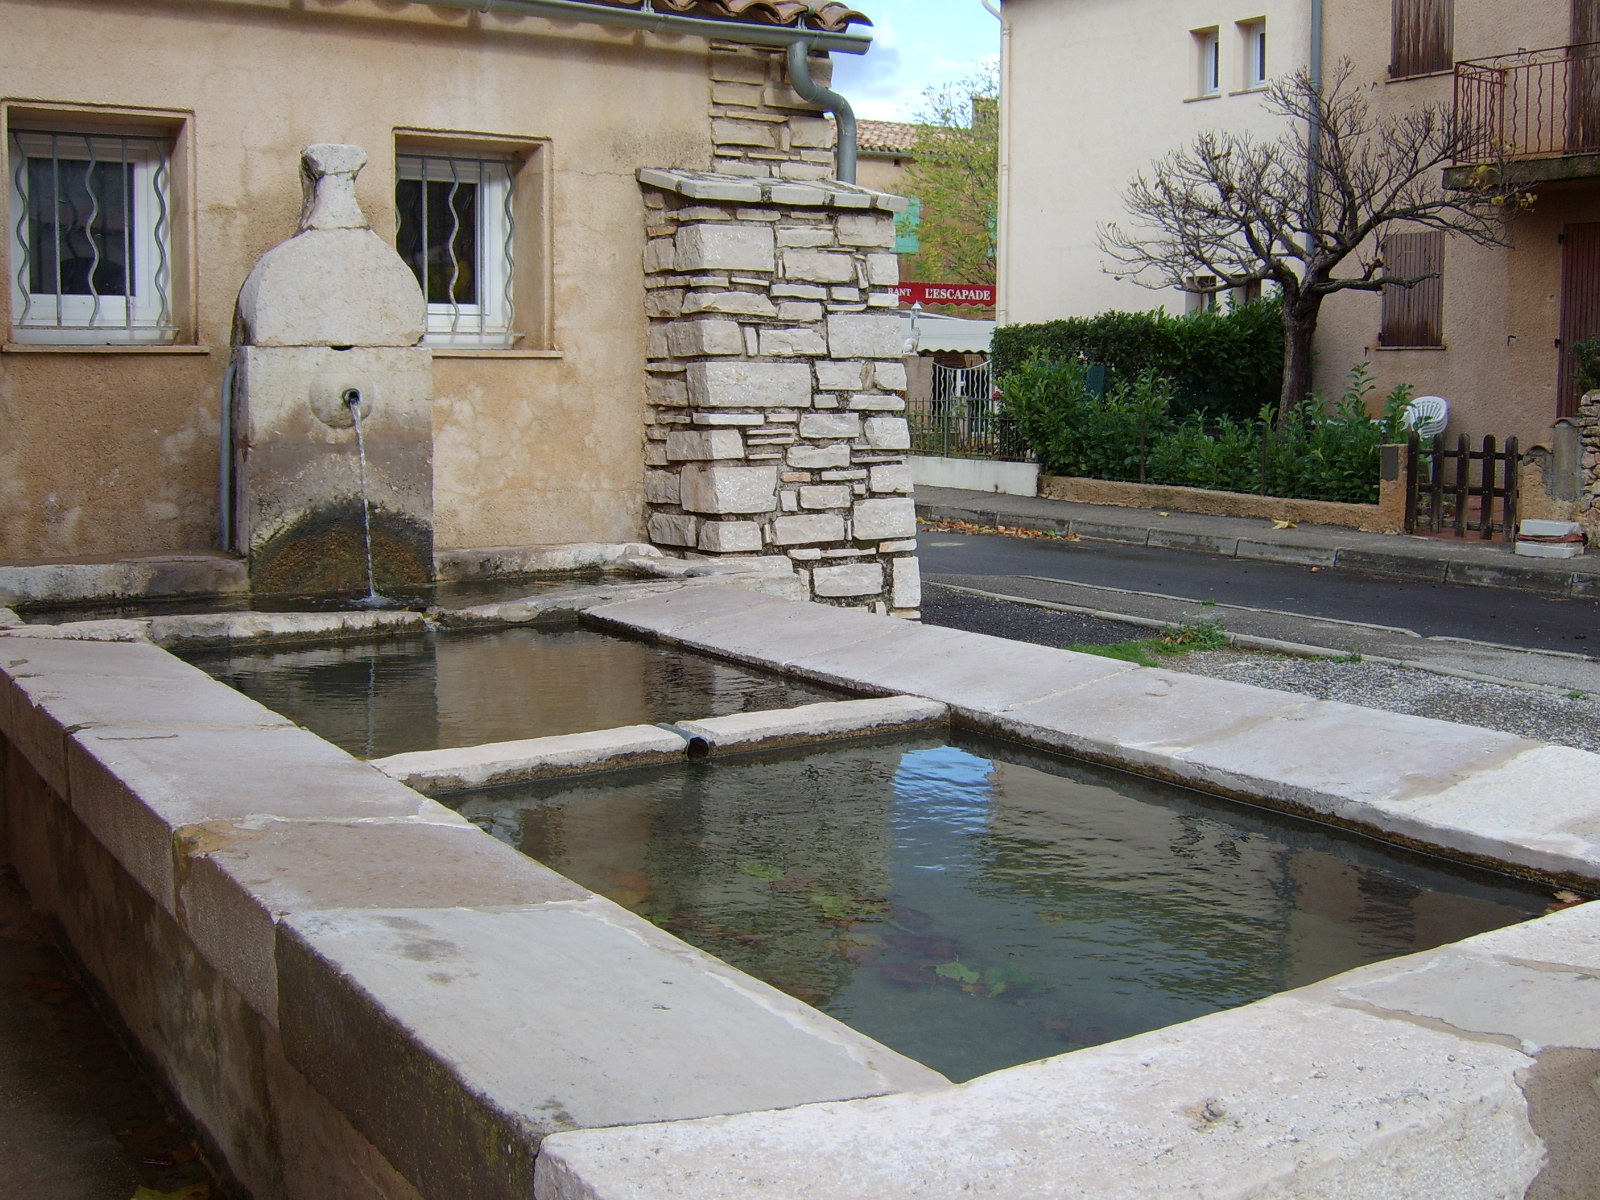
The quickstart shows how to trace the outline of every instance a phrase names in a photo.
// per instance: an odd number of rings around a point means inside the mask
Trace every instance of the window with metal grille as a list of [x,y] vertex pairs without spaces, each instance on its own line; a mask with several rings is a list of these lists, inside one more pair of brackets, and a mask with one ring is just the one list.
[[1389,73],[1393,77],[1415,76],[1453,70],[1453,0],[1392,0],[1392,47]]
[[172,313],[171,140],[164,136],[118,132],[94,133],[12,128],[10,135],[10,208],[12,335],[16,341],[73,344],[168,342],[177,334]]
[[1409,288],[1387,287],[1382,291],[1382,313],[1379,340],[1383,347],[1435,348],[1443,346],[1442,323],[1442,278],[1444,235],[1436,230],[1391,235],[1384,239],[1382,248],[1385,276],[1412,278],[1427,275],[1433,276]]
[[428,307],[426,343],[434,345],[496,348],[514,343],[513,254],[516,226],[513,202],[515,161],[507,156],[478,157],[401,152],[397,161],[397,250],[412,269],[424,291]]

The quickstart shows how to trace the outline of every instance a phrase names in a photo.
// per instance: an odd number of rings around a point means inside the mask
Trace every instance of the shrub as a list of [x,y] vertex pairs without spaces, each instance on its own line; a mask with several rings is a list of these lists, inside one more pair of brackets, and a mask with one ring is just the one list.
[[1107,367],[1110,383],[1133,380],[1145,372],[1155,372],[1170,381],[1172,411],[1179,416],[1202,412],[1244,420],[1252,419],[1263,405],[1277,402],[1284,361],[1280,303],[1273,297],[1226,309],[1176,316],[1157,311],[1139,313],[1111,311],[1093,317],[1002,327],[995,331],[990,352],[997,376],[1015,374],[1035,353],[1055,361],[1081,359]]
[[1100,479],[1154,483],[1290,497],[1370,503],[1378,497],[1378,446],[1403,438],[1403,412],[1413,389],[1403,384],[1387,395],[1380,418],[1372,418],[1367,404],[1374,387],[1366,363],[1354,368],[1331,413],[1322,397],[1308,396],[1281,426],[1274,422],[1275,406],[1265,405],[1254,419],[1206,418],[1201,414],[1174,415],[1173,390],[1163,377],[1151,370],[1111,383],[1102,401],[1089,385],[1089,365],[1079,358],[1055,362],[1036,352],[1000,381],[1004,406],[1049,473]]

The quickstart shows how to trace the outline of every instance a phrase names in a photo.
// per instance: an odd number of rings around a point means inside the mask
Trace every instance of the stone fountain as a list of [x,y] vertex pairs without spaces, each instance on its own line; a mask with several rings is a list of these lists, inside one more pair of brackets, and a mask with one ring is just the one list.
[[[235,320],[232,470],[233,546],[245,556],[254,593],[368,591],[370,577],[381,587],[427,583],[433,576],[431,353],[422,345],[427,305],[414,275],[397,253],[372,230],[356,199],[355,180],[368,158],[358,145],[316,144],[304,149],[301,167],[306,199],[298,233],[262,255],[240,291]],[[364,444],[365,472],[357,456],[357,419]],[[369,526],[371,576],[363,528]]]

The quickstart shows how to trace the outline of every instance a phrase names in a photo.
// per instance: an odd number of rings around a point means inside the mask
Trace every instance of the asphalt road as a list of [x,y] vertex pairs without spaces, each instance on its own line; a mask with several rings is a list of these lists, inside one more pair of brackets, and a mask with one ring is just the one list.
[[1199,604],[1211,603],[1401,629],[1426,637],[1449,637],[1529,649],[1600,656],[1600,601],[1552,598],[1507,590],[1381,579],[1355,573],[1114,544],[930,532],[920,537],[918,550],[925,578],[970,584],[970,580],[1051,580],[1134,593],[1153,593]]

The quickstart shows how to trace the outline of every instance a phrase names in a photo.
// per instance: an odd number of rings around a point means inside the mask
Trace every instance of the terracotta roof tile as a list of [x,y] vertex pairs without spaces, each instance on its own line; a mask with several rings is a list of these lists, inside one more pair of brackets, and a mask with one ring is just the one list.
[[918,126],[910,123],[868,120],[861,120],[857,122],[858,145],[862,152],[895,153],[905,154],[913,149],[918,135]]
[[[746,23],[809,28],[824,32],[845,32],[851,24],[872,25],[870,19],[860,12],[836,0],[651,0],[651,7],[656,11],[716,20],[725,20]],[[645,0],[584,0],[584,2],[639,11],[645,8]]]

